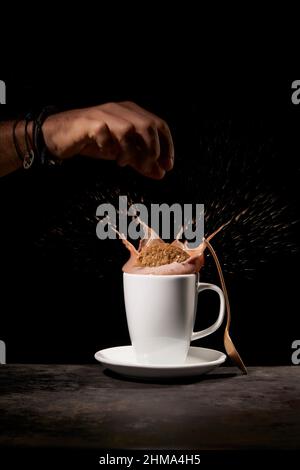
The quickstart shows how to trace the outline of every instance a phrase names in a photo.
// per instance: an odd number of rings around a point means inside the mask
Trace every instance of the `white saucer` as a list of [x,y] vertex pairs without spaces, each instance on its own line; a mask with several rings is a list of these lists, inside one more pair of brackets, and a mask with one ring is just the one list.
[[190,347],[187,359],[184,364],[172,365],[143,365],[136,362],[134,351],[132,346],[122,346],[100,350],[95,355],[95,359],[103,364],[103,365],[117,373],[133,377],[152,378],[174,378],[199,375],[207,373],[225,362],[226,358],[225,354],[216,350],[197,347]]

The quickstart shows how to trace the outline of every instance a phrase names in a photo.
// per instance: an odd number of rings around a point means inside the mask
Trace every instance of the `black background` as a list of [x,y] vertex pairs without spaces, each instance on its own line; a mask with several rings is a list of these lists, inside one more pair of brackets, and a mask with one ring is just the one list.
[[[291,224],[297,217],[300,106],[294,106],[291,101],[291,80],[286,79],[219,75],[216,79],[201,75],[191,67],[176,63],[157,70],[140,68],[137,60],[134,69],[123,64],[113,68],[94,67],[92,73],[76,74],[53,70],[45,76],[0,76],[7,84],[7,105],[1,107],[2,118],[15,116],[19,112],[53,103],[61,109],[98,104],[109,101],[132,100],[166,119],[174,136],[176,156],[175,169],[161,182],[147,180],[128,169],[119,169],[113,162],[91,161],[77,158],[58,169],[49,172],[16,173],[0,180],[1,244],[0,248],[1,310],[0,338],[7,343],[7,362],[92,362],[94,352],[101,348],[129,343],[123,303],[121,267],[128,255],[119,241],[101,241],[96,238],[94,216],[99,202],[114,202],[118,194],[128,194],[136,203],[142,195],[147,202],[199,202],[211,207],[212,196],[229,205],[228,216],[246,207],[246,194],[255,195],[258,186],[278,198],[278,205],[289,207],[283,220],[289,227],[276,249],[264,256],[261,240],[256,244],[247,239],[247,233],[242,233],[244,250],[243,257],[248,260],[252,270],[250,277],[244,270],[229,231],[214,242],[221,259],[226,262],[225,271],[233,313],[232,336],[246,364],[291,364],[291,343],[300,336],[297,302],[298,288],[297,254],[293,248],[297,241],[296,225]],[[212,321],[216,305],[210,295],[202,295],[203,314],[197,322],[199,328]],[[222,349],[222,331],[198,343]],[[209,258],[202,277],[204,281],[219,282]],[[225,214],[221,220],[212,216],[206,229],[210,232],[226,220]],[[222,189],[222,180],[228,181],[227,190]],[[233,167],[226,165],[234,157]]]

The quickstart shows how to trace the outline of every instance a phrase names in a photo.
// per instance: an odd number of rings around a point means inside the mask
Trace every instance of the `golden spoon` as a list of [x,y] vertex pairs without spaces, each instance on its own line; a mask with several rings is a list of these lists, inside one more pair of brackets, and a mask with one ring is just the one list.
[[228,355],[232,360],[240,369],[244,373],[242,374],[247,374],[247,370],[238,352],[233,343],[229,333],[229,330],[231,322],[231,312],[229,300],[226,286],[225,282],[220,263],[217,256],[215,251],[212,246],[206,238],[203,241],[206,246],[207,246],[213,257],[217,267],[219,275],[222,288],[224,294],[227,314],[227,321],[224,334],[224,346],[226,351]]

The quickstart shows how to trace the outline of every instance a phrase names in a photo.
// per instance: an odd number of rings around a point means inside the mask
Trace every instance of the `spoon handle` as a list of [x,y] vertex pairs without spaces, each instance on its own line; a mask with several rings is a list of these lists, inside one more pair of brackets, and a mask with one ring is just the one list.
[[230,336],[229,331],[230,326],[231,322],[231,312],[229,300],[226,285],[221,266],[216,253],[214,249],[208,240],[204,238],[204,244],[207,246],[213,257],[217,268],[221,284],[225,299],[226,310],[227,314],[227,320],[224,335],[224,346],[226,351],[228,355],[233,361],[236,365],[243,373],[243,374],[247,374],[247,370],[245,365],[233,343]]

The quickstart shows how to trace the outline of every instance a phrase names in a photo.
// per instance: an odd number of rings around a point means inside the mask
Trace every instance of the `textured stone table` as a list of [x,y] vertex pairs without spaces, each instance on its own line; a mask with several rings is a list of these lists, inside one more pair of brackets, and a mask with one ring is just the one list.
[[122,379],[106,371],[99,365],[10,365],[0,366],[0,447],[5,448],[19,447],[23,448],[108,449],[167,449],[238,450],[265,449],[300,450],[300,367],[269,367],[249,368],[249,376],[242,376],[236,369],[223,367],[206,376],[182,382],[150,383]]

